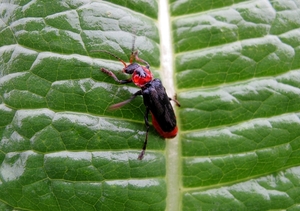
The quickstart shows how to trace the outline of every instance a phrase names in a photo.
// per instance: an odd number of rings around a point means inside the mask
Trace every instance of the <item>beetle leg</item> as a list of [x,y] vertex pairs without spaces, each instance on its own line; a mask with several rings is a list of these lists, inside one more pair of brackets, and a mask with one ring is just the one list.
[[124,101],[110,106],[109,108],[110,110],[114,110],[119,108],[127,104],[128,103],[129,103],[133,100],[139,95],[142,95],[142,90],[140,90],[138,91],[131,96],[130,98]]
[[149,126],[150,128],[148,118],[149,111],[149,108],[147,106],[144,118],[146,127],[146,134],[143,147],[142,150],[142,151],[138,157],[139,160],[142,160],[144,156],[147,145],[148,136]]
[[120,80],[119,80],[114,73],[104,68],[101,68],[101,71],[111,77],[117,82],[121,84],[131,83],[132,81],[131,77],[130,79]]
[[174,101],[177,106],[180,107],[180,105],[179,101],[176,100],[178,99],[175,99],[169,98],[170,101]]
[[137,61],[146,65],[146,68],[149,69],[150,67],[149,63],[142,59],[138,57],[138,51],[136,51],[132,53],[132,56],[134,56],[136,61]]

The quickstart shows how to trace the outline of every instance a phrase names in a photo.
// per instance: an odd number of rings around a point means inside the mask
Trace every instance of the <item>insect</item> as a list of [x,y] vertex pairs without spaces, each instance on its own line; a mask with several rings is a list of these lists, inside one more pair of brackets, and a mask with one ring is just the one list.
[[[115,55],[107,51],[103,50],[98,50],[112,56],[119,60],[124,65],[123,72],[132,75],[130,79],[121,80],[116,77],[114,73],[104,68],[101,68],[101,71],[111,77],[117,82],[121,84],[131,83],[132,82],[141,89],[132,95],[129,99],[119,103],[110,106],[110,109],[117,109],[134,100],[137,96],[142,95],[144,104],[146,108],[144,119],[146,127],[146,134],[142,150],[137,159],[143,159],[147,145],[149,126],[150,128],[148,117],[150,111],[152,118],[152,123],[157,132],[164,138],[173,138],[177,135],[178,129],[176,122],[176,119],[174,111],[170,102],[173,99],[169,98],[161,81],[157,78],[153,79],[153,75],[150,70],[150,65],[145,60],[138,58],[138,51],[134,51],[134,45],[133,45],[131,54],[130,59],[130,64],[127,65],[124,61]],[[179,106],[180,106],[179,102],[174,99],[174,102]],[[145,66],[142,66],[137,63],[138,62],[145,64]],[[132,62],[135,60],[136,62]]]

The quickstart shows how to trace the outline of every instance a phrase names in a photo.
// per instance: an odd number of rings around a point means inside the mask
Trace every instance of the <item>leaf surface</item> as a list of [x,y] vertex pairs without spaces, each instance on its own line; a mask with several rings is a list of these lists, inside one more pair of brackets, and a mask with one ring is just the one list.
[[[299,70],[300,1],[268,1],[170,0],[169,5],[170,31],[165,31],[159,12],[161,1],[84,1],[28,1],[0,1],[0,192],[0,210],[242,210],[298,210],[300,201],[299,148],[300,125]],[[145,109],[141,96],[116,111],[109,110],[109,106],[126,100],[139,89],[132,84],[120,85],[98,69],[103,68],[111,70],[122,80],[130,77],[122,74],[123,65],[115,58],[97,50],[107,50],[128,63],[134,36],[140,58],[148,61],[155,76],[161,78],[164,84],[169,84],[164,65],[165,52],[174,52],[166,64],[173,67],[174,88],[181,107],[175,108],[180,132],[174,140],[163,140],[151,126],[145,159],[137,160],[145,138],[144,113]],[[171,37],[172,49],[165,51],[162,37],[168,33]],[[172,160],[174,153],[178,157]]]

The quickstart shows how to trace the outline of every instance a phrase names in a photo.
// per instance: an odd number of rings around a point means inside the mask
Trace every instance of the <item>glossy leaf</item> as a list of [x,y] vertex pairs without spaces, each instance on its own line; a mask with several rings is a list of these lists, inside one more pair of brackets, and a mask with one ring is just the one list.
[[[181,152],[183,156],[181,160],[182,204],[181,210],[274,210],[278,209],[291,210],[297,210],[299,201],[299,136],[298,132],[300,127],[299,112],[299,45],[299,20],[294,19],[299,13],[299,1],[253,1],[236,3],[223,1],[225,7],[212,1],[217,6],[212,10],[203,9],[207,1],[201,2],[204,6],[194,12],[195,8],[179,12],[178,8],[187,6],[187,2],[175,1],[171,4],[171,13],[176,15],[172,23],[173,31],[176,67],[175,77],[178,88],[178,98],[182,106],[179,110],[179,118],[181,122]],[[189,0],[190,5],[194,2]]]
[[[300,201],[300,155],[299,70],[300,0],[249,1],[207,0],[135,1],[131,0],[87,1],[62,1],[28,0],[24,1],[0,1],[0,210],[192,210],[298,210]],[[118,78],[125,79],[129,77],[122,73],[123,64],[115,58],[97,50],[108,50],[128,63],[134,38],[140,57],[148,61],[155,76],[161,78],[169,92],[172,79],[181,108],[175,108],[180,132],[176,139],[164,141],[151,126],[145,158],[141,161],[137,159],[142,147],[145,135],[144,116],[145,109],[141,96],[116,111],[109,110],[109,106],[127,99],[139,89],[132,84],[120,85],[98,69],[105,68],[113,71]],[[170,34],[172,42],[171,49],[166,49],[165,38]],[[161,15],[164,3],[169,9],[168,14]],[[175,68],[172,73],[166,72],[166,66]],[[165,25],[170,22],[171,32]],[[171,21],[161,20],[167,16]]]

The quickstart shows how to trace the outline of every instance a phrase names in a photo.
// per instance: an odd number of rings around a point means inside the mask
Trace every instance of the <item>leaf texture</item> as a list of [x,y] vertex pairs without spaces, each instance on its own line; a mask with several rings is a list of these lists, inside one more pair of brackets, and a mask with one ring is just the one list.
[[[98,50],[106,50],[128,63],[134,38],[140,57],[148,62],[154,75],[166,82],[160,59],[164,52],[160,37],[164,35],[159,14],[160,2],[152,0],[67,1],[19,0],[0,2],[0,210],[173,210],[171,204],[179,205],[176,210],[298,210],[300,202],[300,186],[299,161],[300,155],[299,70],[300,0],[259,0],[253,1],[239,0],[173,0],[169,1],[169,13],[173,56],[169,64],[175,68],[172,77],[181,108],[175,108],[180,131],[175,140],[163,140],[151,126],[145,159],[137,160],[145,138],[144,113],[145,109],[141,96],[116,111],[110,111],[109,106],[127,99],[139,89],[131,84],[121,85],[101,72],[100,68],[110,69],[122,80],[129,77],[122,73],[123,65],[115,58]],[[167,150],[170,144],[177,144],[178,162],[170,159],[172,152]],[[179,172],[177,176],[168,172],[171,165]],[[172,185],[179,188],[170,189]]]

